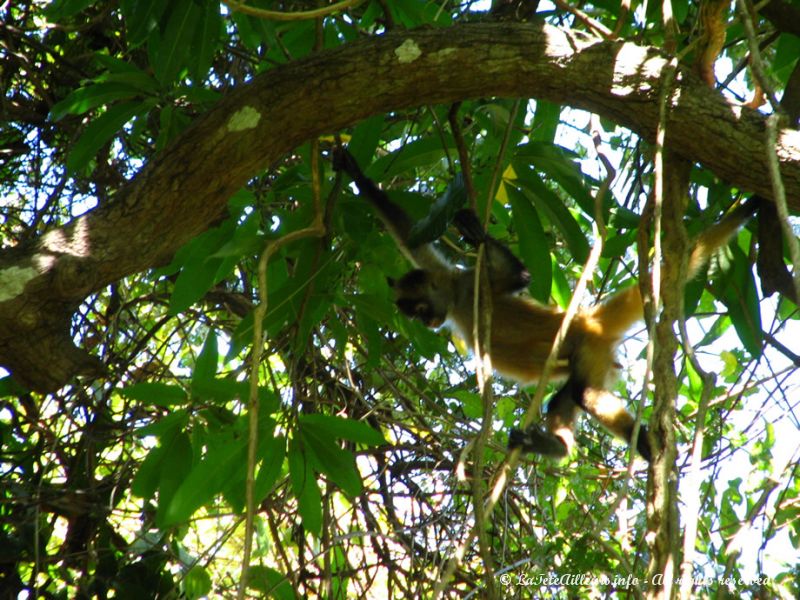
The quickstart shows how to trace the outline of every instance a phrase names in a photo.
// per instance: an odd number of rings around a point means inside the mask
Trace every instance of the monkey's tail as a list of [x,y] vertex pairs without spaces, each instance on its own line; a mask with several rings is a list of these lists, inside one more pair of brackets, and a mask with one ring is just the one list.
[[695,244],[689,259],[687,278],[690,280],[696,276],[715,251],[727,243],[730,239],[754,214],[763,200],[759,196],[754,196],[739,204],[731,210],[719,221],[705,231],[696,239]]
[[[643,319],[643,305],[638,284],[634,284],[612,296],[608,299],[585,313],[587,317],[587,326],[596,334],[608,339],[621,339],[631,326]],[[688,279],[695,277],[713,253],[727,242],[753,215],[764,200],[754,196],[737,206],[719,221],[698,237],[689,259]]]
[[628,329],[643,318],[643,306],[638,284],[633,285],[620,291],[588,311],[590,325],[594,332],[604,338],[616,340],[622,338]]

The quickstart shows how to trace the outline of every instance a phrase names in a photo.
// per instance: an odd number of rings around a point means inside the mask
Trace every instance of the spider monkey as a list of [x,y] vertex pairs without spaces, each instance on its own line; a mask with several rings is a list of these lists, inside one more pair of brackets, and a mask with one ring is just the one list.
[[[617,293],[598,305],[578,312],[569,328],[552,378],[567,380],[547,403],[544,429],[535,425],[524,431],[511,429],[508,447],[555,457],[567,456],[574,444],[574,426],[579,409],[586,411],[617,437],[630,443],[635,422],[622,401],[608,390],[616,364],[615,351],[625,332],[644,315],[638,284]],[[453,221],[465,240],[472,245],[485,244],[492,301],[491,362],[497,373],[523,384],[537,381],[563,319],[560,308],[541,304],[517,294],[527,287],[531,277],[523,263],[507,248],[486,233],[473,211],[461,209]],[[366,199],[376,208],[380,217],[402,251],[416,267],[397,281],[390,281],[399,312],[432,328],[447,324],[472,347],[475,269],[461,269],[450,263],[429,243],[411,248],[407,242],[413,224],[407,213],[362,172],[352,155],[345,148],[337,148],[333,155],[333,168],[348,174]],[[698,237],[689,260],[689,278],[695,276],[708,258],[734,234],[755,213],[757,202],[748,200]],[[649,462],[652,455],[645,425],[639,429],[637,450]]]

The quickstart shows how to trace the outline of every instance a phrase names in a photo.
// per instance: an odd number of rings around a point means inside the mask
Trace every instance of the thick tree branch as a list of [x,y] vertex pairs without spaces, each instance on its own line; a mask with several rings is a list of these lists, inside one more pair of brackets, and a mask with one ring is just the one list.
[[[43,391],[55,390],[77,373],[97,370],[97,365],[71,342],[68,318],[85,296],[120,278],[166,261],[174,251],[218,218],[231,194],[245,184],[247,180],[300,144],[320,134],[339,130],[374,114],[421,105],[443,103],[482,96],[535,97],[591,110],[652,140],[656,129],[660,79],[667,62],[658,50],[623,42],[598,40],[540,24],[486,23],[408,32],[395,32],[350,44],[271,70],[231,94],[196,122],[169,149],[155,158],[109,203],[26,245],[0,254],[0,359],[24,385]],[[759,113],[730,104],[687,69],[679,73],[679,91],[667,117],[668,145],[688,160],[705,165],[724,181],[771,198],[770,178],[766,173],[764,119]],[[791,210],[800,210],[800,131],[786,130],[779,132],[777,150]]]

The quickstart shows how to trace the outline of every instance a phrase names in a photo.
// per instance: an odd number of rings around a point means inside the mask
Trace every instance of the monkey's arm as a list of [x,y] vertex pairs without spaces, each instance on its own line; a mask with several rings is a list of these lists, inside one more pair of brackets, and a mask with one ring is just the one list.
[[476,214],[471,209],[462,209],[455,214],[454,223],[465,240],[472,245],[477,247],[482,243],[486,243],[486,248],[490,280],[493,293],[498,294],[514,293],[525,289],[530,282],[530,273],[522,262],[505,246],[487,234],[484,230]]
[[411,222],[405,211],[389,199],[385,192],[378,187],[374,182],[365,175],[349,151],[343,148],[336,148],[333,153],[333,170],[346,172],[357,186],[360,194],[369,200],[379,212],[382,220],[392,229],[394,234],[405,242],[412,226]]
[[358,188],[359,194],[365,198],[377,209],[379,216],[401,250],[412,263],[419,268],[436,270],[449,269],[448,265],[431,244],[425,244],[415,247],[410,247],[407,242],[413,224],[407,213],[398,205],[389,199],[386,193],[364,174],[354,158],[346,148],[338,147],[334,149],[332,162],[334,170],[346,172],[351,178]]

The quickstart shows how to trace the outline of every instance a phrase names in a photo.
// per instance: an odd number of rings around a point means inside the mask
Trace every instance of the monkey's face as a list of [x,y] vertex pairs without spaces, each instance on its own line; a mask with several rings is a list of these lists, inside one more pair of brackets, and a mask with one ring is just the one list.
[[395,292],[395,302],[400,312],[410,318],[418,320],[428,327],[435,328],[441,327],[447,318],[447,307],[446,294],[428,272],[420,269],[416,269],[408,273],[396,282],[392,280],[388,281]]

